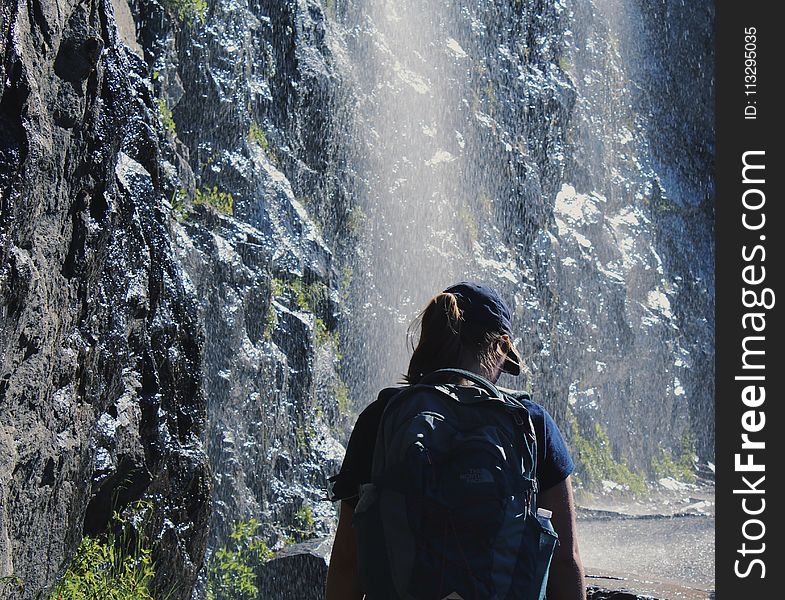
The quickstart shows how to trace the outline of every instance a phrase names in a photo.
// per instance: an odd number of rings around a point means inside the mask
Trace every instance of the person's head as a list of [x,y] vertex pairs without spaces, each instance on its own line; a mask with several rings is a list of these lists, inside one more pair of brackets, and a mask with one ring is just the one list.
[[424,375],[441,368],[460,368],[475,372],[495,382],[502,371],[519,375],[521,359],[512,342],[510,311],[497,293],[490,288],[476,283],[463,282],[450,287],[433,297],[409,328],[409,339],[413,352],[404,380],[408,383],[417,383]]

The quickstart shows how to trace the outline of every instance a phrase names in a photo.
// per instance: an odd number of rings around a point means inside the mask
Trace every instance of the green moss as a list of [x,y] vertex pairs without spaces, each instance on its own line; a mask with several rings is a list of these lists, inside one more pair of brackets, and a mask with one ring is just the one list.
[[333,341],[333,337],[332,332],[329,331],[323,319],[319,318],[315,318],[315,342],[317,346],[323,346],[328,344]]
[[282,298],[285,292],[286,286],[285,282],[281,278],[274,277],[271,282],[271,293],[273,297],[278,298]]
[[208,562],[207,569],[207,600],[253,600],[259,597],[259,590],[256,585],[255,570],[257,566],[270,559],[273,555],[265,543],[258,535],[259,522],[255,517],[234,523],[227,543],[213,553]]
[[265,133],[261,127],[254,121],[251,124],[248,134],[249,138],[254,142],[258,144],[265,152],[269,151],[270,145]]
[[176,124],[173,118],[173,114],[166,100],[162,98],[158,98],[156,101],[158,109],[159,120],[164,129],[172,135],[176,137]]
[[657,453],[653,458],[651,464],[653,472],[657,478],[664,478],[671,477],[677,480],[689,483],[694,482],[696,478],[695,471],[695,463],[697,458],[694,449],[694,441],[687,431],[682,438],[680,448],[674,453],[660,446]]
[[229,215],[233,214],[234,199],[231,193],[225,192],[218,189],[216,185],[210,189],[196,189],[192,204],[197,205],[203,204],[221,213]]
[[349,387],[342,379],[338,378],[334,388],[334,395],[338,408],[339,414],[343,416],[348,416],[350,407],[349,400]]
[[310,312],[315,312],[316,299],[314,294],[315,288],[311,285],[305,284],[302,279],[297,279],[289,283],[289,287],[296,305],[303,311]]
[[287,300],[295,305],[299,310],[312,313],[316,313],[319,306],[326,298],[327,291],[325,286],[318,282],[307,284],[301,279],[295,279],[291,281],[284,280],[280,278],[274,278],[271,285],[273,297]]
[[636,495],[646,494],[647,488],[646,480],[643,475],[631,469],[624,460],[618,461],[613,457],[607,432],[599,422],[594,423],[592,440],[584,437],[580,433],[576,417],[569,412],[568,419],[571,428],[574,457],[579,468],[577,470],[582,484],[588,488],[600,488],[602,480],[610,480],[623,486]]
[[340,338],[337,330],[330,331],[324,322],[322,318],[316,318],[315,323],[315,345],[318,347],[331,346],[335,360],[340,363],[342,359],[342,354],[340,348]]
[[341,269],[341,279],[338,292],[340,298],[342,302],[346,302],[348,300],[351,284],[353,277],[353,270],[350,266],[346,266]]
[[163,0],[164,6],[177,17],[180,22],[192,24],[198,20],[200,24],[204,25],[208,6],[206,0]]
[[267,310],[265,317],[263,333],[263,338],[269,342],[272,338],[273,332],[277,329],[279,322],[278,314],[271,302]]
[[[131,519],[126,519],[115,513],[110,529],[121,532],[118,536],[112,533],[95,537],[87,536],[83,538],[67,570],[50,595],[50,600],[90,600],[97,598],[116,600],[148,600],[152,597],[150,589],[155,572],[150,545],[146,537],[132,525]],[[149,512],[150,504],[138,503],[134,511],[137,515]]]
[[360,206],[355,206],[348,211],[346,226],[348,232],[352,235],[358,235],[367,219],[365,212]]
[[262,149],[272,162],[277,164],[278,160],[276,154],[267,137],[263,129],[254,121],[252,121],[248,134],[248,138]]
[[231,193],[220,190],[215,185],[211,188],[197,189],[192,197],[189,197],[188,193],[184,188],[180,188],[174,192],[171,200],[173,216],[179,221],[183,221],[187,219],[195,205],[204,205],[215,211],[223,214],[232,215],[234,206],[234,199]]
[[310,447],[310,442],[316,435],[316,431],[313,425],[296,425],[294,429],[294,437],[296,448],[303,451],[308,451]]

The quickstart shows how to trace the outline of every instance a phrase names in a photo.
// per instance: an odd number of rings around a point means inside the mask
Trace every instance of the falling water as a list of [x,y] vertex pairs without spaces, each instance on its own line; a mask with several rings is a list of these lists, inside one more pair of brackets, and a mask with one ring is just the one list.
[[[533,7],[523,3],[412,3],[379,1],[351,4],[342,12],[341,67],[345,75],[344,115],[350,115],[349,155],[362,239],[349,261],[353,274],[347,336],[350,342],[346,364],[358,407],[367,404],[379,388],[395,381],[406,367],[405,326],[433,293],[457,278],[476,277],[500,288],[514,308],[518,341],[529,358],[530,384],[557,417],[573,411],[584,434],[595,420],[608,432],[615,454],[637,468],[648,469],[653,454],[692,438],[703,460],[711,458],[711,382],[712,306],[709,152],[710,95],[696,105],[674,88],[672,60],[655,41],[668,16],[630,1],[575,2]],[[663,119],[666,105],[684,106],[695,157],[689,165],[667,151],[683,131]],[[707,27],[701,10],[682,11],[681,22],[700,43]]]
[[363,390],[372,390],[397,381],[405,370],[407,354],[404,342],[407,323],[424,305],[428,298],[462,275],[467,253],[462,241],[467,229],[466,215],[474,192],[457,184],[466,165],[464,129],[458,118],[466,55],[456,40],[445,35],[440,25],[454,8],[441,3],[373,1],[358,4],[352,17],[356,23],[347,42],[353,107],[350,125],[355,146],[351,152],[355,168],[361,175],[356,185],[356,220],[361,242],[353,272],[351,327],[360,330],[353,360],[362,366]]
[[[418,3],[377,1],[346,4],[340,13],[340,68],[344,75],[343,113],[349,124],[351,186],[358,206],[360,243],[347,261],[352,269],[343,371],[354,393],[355,410],[368,404],[380,388],[397,380],[406,367],[405,327],[430,296],[455,279],[474,277],[498,287],[514,308],[517,341],[528,356],[526,381],[505,377],[504,385],[532,387],[536,398],[551,410],[575,449],[580,439],[601,448],[606,434],[612,459],[651,480],[664,475],[653,464],[695,452],[704,475],[713,456],[713,353],[712,138],[711,7],[701,5],[652,7],[635,0],[560,1],[548,6],[516,2]],[[653,491],[647,511],[668,513],[692,504],[712,513],[711,497],[694,491],[700,502],[681,489],[682,504]],[[697,556],[706,557],[712,545],[710,523],[695,540]],[[702,584],[712,578],[704,560],[697,566]],[[606,481],[606,489],[623,489],[629,482]],[[684,72],[692,74],[689,87],[680,83]]]
[[[102,530],[110,513],[141,497],[155,504],[159,586],[181,577],[190,589],[208,544],[207,566],[194,596],[204,597],[206,572],[237,524],[260,527],[255,539],[276,549],[335,530],[335,507],[325,500],[326,478],[339,467],[353,416],[406,370],[405,328],[431,295],[457,279],[479,279],[496,287],[512,307],[515,341],[526,357],[526,376],[501,383],[530,389],[560,424],[577,460],[576,482],[625,489],[631,472],[649,480],[647,509],[692,511],[706,560],[710,564],[711,492],[665,476],[676,461],[708,477],[713,459],[713,51],[711,2],[628,0],[210,0],[114,0],[110,2],[9,4],[2,122],[13,190],[25,202],[3,205],[4,253],[9,259],[2,315],[8,356],[0,388],[13,434],[29,434],[22,445],[7,432],[0,440],[9,455],[0,493],[15,518],[2,520],[2,573],[14,575],[10,558],[30,559],[28,596],[51,585],[83,533]],[[668,547],[669,524],[658,521],[654,528],[636,524],[643,553]]]
[[[345,363],[357,407],[365,406],[380,388],[398,381],[406,368],[410,351],[405,344],[407,326],[432,295],[459,279],[474,278],[493,284],[515,305],[520,326],[541,330],[539,297],[532,278],[544,267],[536,264],[532,245],[543,242],[543,233],[530,225],[542,221],[544,197],[563,158],[556,127],[568,101],[566,82],[548,63],[556,47],[544,33],[559,20],[551,9],[535,17],[523,4],[394,2],[377,0],[364,3],[349,3],[339,15],[341,22],[339,52],[344,88],[338,113],[346,116],[350,189],[355,199],[360,242],[346,262],[351,270]],[[534,72],[545,85],[539,90],[526,77],[527,61],[550,70]],[[559,114],[548,115],[546,126],[536,122],[548,101]],[[517,342],[535,348],[544,345],[528,339]],[[528,48],[529,38],[536,40],[536,48]]]

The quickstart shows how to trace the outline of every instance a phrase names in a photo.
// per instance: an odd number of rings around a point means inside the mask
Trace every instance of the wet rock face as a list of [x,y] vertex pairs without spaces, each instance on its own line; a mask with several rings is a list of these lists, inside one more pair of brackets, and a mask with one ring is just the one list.
[[[712,57],[709,7],[623,2],[610,11],[601,2],[567,2],[569,27],[559,66],[573,82],[577,98],[565,131],[565,161],[560,188],[555,195],[548,235],[549,286],[560,299],[552,349],[559,354],[559,378],[569,384],[567,399],[581,435],[593,440],[592,428],[599,422],[607,430],[613,455],[651,476],[653,458],[664,452],[694,451],[702,460],[713,460],[713,251],[712,128],[713,103],[710,80]],[[676,83],[675,71],[692,73],[689,91]]]
[[3,8],[2,175],[2,232],[0,284],[0,383],[0,575],[20,577],[30,598],[50,587],[63,572],[83,535],[103,531],[113,512],[144,496],[155,506],[149,533],[158,540],[156,589],[175,589],[174,598],[187,597],[205,551],[211,479],[199,437],[205,422],[205,401],[199,378],[203,344],[192,293],[186,290],[171,249],[170,217],[163,204],[172,179],[161,168],[171,149],[159,133],[152,97],[145,81],[145,64],[118,41],[111,4],[102,1],[77,3],[63,1],[39,5],[8,3]]
[[283,599],[321,600],[325,599],[325,586],[330,553],[333,539],[329,538],[321,538],[291,546],[279,553],[271,560],[258,569],[259,587],[262,596],[266,598]]
[[315,206],[330,210],[325,191],[332,177],[326,125],[331,71],[325,37],[325,17],[319,2],[302,0],[290,2],[213,2],[205,21],[178,22],[156,2],[134,2],[131,6],[157,98],[171,111],[180,159],[187,162],[192,179],[182,178],[178,194],[191,195],[213,189],[232,196],[232,209],[224,212],[186,200],[186,210],[178,216],[175,226],[175,251],[189,287],[199,300],[196,314],[206,342],[200,379],[207,400],[208,418],[204,439],[214,477],[214,506],[210,526],[211,546],[220,548],[235,523],[252,517],[261,520],[261,533],[269,545],[278,547],[286,540],[328,531],[334,525],[334,510],[326,499],[326,477],[338,469],[343,450],[335,439],[335,426],[340,420],[331,391],[335,385],[337,344],[334,332],[339,304],[333,254],[311,214]]

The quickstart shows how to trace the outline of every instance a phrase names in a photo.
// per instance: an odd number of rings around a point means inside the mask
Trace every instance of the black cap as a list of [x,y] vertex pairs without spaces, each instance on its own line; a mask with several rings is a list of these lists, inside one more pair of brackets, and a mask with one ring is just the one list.
[[[486,332],[495,332],[506,334],[512,338],[511,313],[507,306],[499,295],[492,288],[473,282],[461,282],[444,290],[444,293],[451,293],[455,295],[465,323],[469,326],[469,330],[476,332],[477,339]],[[513,375],[520,375],[521,356],[511,342],[502,370]]]

